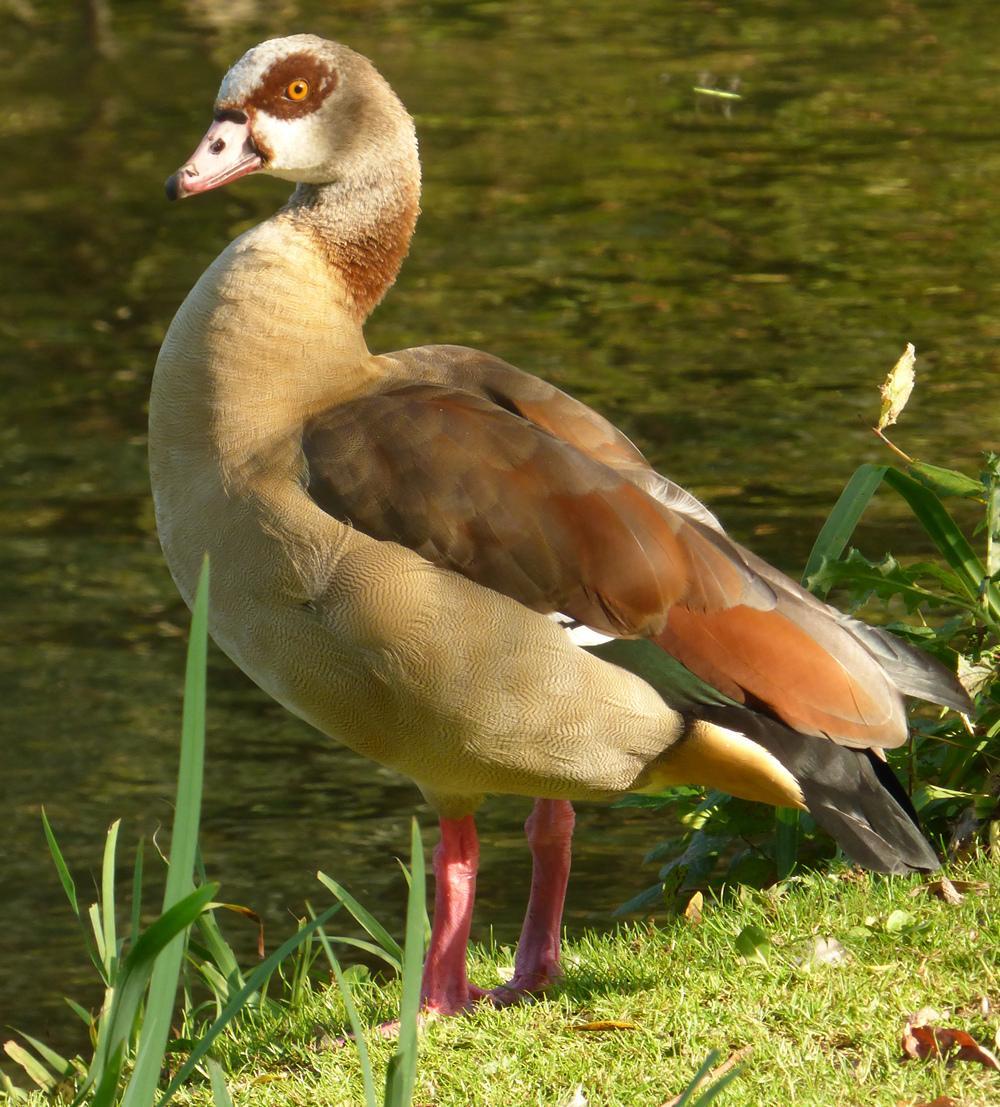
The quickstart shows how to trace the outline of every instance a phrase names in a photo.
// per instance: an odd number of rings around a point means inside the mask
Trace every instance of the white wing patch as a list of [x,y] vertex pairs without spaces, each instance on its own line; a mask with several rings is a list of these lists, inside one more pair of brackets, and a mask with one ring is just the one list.
[[605,635],[575,620],[570,616],[557,612],[552,612],[548,617],[563,626],[575,645],[582,647],[597,646],[615,640],[612,636]]

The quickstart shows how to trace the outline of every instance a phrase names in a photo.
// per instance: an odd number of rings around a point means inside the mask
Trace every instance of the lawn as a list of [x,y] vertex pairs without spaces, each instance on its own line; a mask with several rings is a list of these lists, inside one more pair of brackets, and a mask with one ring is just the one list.
[[[959,904],[945,902],[920,878],[880,878],[849,870],[799,877],[762,892],[745,889],[705,903],[699,922],[673,916],[625,925],[613,934],[584,936],[567,944],[563,984],[539,1003],[502,1011],[480,1009],[468,1017],[436,1021],[422,1028],[415,1103],[453,1107],[582,1104],[660,1107],[683,1089],[710,1049],[721,1051],[720,1062],[744,1049],[741,1072],[715,1103],[875,1107],[927,1103],[943,1095],[966,1107],[1000,1104],[1000,1074],[974,1062],[906,1061],[900,1043],[908,1014],[928,1006],[940,1013],[936,1025],[963,1029],[990,1047],[1000,1025],[1000,930],[996,907],[1000,875],[994,862],[981,858],[948,869],[952,879],[980,882]],[[245,1021],[217,1050],[237,1105],[352,1105],[364,1102],[357,1050],[334,1042],[347,1024],[337,989],[320,987],[293,1012]],[[398,987],[367,982],[354,985],[361,1016],[367,1027],[391,1018],[398,1007]],[[511,968],[511,949],[477,947],[473,954],[472,977],[482,985],[497,981]],[[393,1047],[374,1036],[371,1046],[377,1078]],[[207,1085],[203,1095],[192,1087],[178,1095],[178,1103],[209,1104]],[[604,1030],[585,1027],[600,1022],[616,1024]]]

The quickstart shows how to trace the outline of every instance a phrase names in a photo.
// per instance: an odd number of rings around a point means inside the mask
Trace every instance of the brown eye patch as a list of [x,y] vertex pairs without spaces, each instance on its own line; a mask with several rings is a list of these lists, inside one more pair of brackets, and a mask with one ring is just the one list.
[[[311,53],[302,52],[289,55],[273,63],[263,75],[258,86],[248,102],[261,111],[281,119],[299,118],[316,110],[338,84],[338,73],[324,61]],[[292,96],[289,91],[293,87],[298,95],[304,86],[305,94]]]

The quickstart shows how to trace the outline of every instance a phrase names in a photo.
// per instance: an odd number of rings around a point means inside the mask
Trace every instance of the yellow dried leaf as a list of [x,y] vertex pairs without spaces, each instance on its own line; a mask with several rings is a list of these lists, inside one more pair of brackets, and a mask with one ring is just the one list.
[[580,1023],[572,1025],[571,1029],[575,1031],[590,1032],[598,1033],[621,1030],[636,1030],[638,1025],[633,1022],[621,1020],[599,1020],[596,1021]]
[[700,891],[696,891],[691,897],[684,909],[683,914],[684,918],[689,922],[693,924],[697,924],[701,922],[704,904],[703,899],[703,895]]
[[907,343],[903,354],[890,371],[880,389],[882,403],[877,430],[882,431],[888,426],[895,424],[906,405],[913,389],[915,377],[915,349],[912,343]]

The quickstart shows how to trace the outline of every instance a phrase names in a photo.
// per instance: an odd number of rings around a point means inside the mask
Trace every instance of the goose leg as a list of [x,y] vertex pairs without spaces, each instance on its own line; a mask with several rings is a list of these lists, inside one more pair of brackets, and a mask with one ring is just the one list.
[[507,984],[490,992],[488,997],[499,1007],[521,1001],[526,995],[543,990],[560,977],[560,945],[562,917],[571,861],[571,841],[575,818],[571,803],[563,800],[538,799],[525,825],[525,829],[533,859],[532,879],[528,905],[517,948],[514,975]]
[[422,1006],[429,1013],[451,1015],[468,1009],[484,992],[471,986],[467,978],[466,958],[475,894],[479,854],[478,840],[473,815],[459,819],[440,818],[441,839],[434,852],[435,902],[431,939],[424,968],[421,995]]

